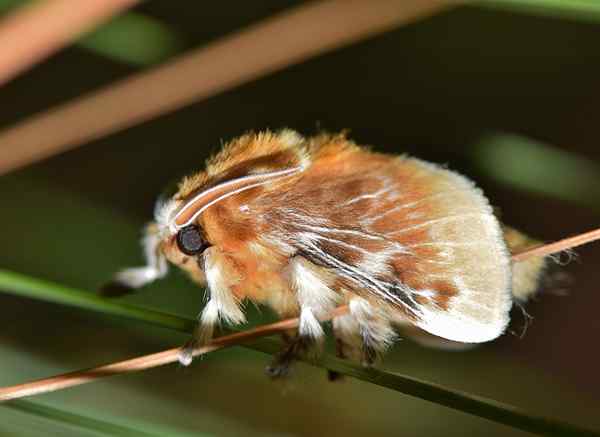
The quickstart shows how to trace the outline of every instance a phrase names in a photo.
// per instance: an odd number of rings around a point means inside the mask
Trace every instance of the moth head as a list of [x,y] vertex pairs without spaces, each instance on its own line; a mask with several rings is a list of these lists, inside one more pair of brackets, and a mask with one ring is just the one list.
[[298,175],[309,165],[308,154],[303,147],[304,139],[292,131],[284,130],[277,134],[267,133],[246,135],[225,146],[219,154],[208,160],[205,170],[184,179],[174,188],[160,196],[155,206],[154,221],[146,227],[143,244],[148,265],[143,268],[125,270],[117,275],[117,281],[131,287],[137,288],[166,274],[166,260],[186,270],[192,277],[200,282],[204,282],[204,275],[202,269],[202,253],[215,243],[215,238],[204,225],[203,216],[211,207],[233,199],[238,195],[256,189],[265,189],[279,182],[289,180]]

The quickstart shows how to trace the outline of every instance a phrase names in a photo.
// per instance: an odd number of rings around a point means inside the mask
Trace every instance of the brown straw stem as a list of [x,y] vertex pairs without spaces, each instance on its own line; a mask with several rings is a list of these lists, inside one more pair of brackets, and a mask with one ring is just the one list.
[[[0,402],[54,391],[87,383],[109,376],[130,373],[169,364],[177,361],[182,348],[178,347],[160,352],[93,368],[71,372],[31,382],[8,387],[0,388]],[[193,352],[194,357],[227,347],[244,343],[262,337],[271,335],[297,327],[299,322],[299,318],[293,318],[259,326],[253,329],[235,333],[216,338],[207,345],[198,348]],[[348,308],[344,305],[337,308],[326,317],[320,320],[325,321],[348,312]]]
[[102,22],[122,11],[135,5],[140,0],[87,0],[83,1],[63,0],[45,0],[34,2],[19,8],[0,22],[0,85],[4,84],[20,73],[53,54],[74,40],[83,33],[93,28]]
[[[81,370],[21,384],[0,388],[0,402],[54,391],[95,381],[108,376],[130,373],[171,363],[177,362],[181,348],[177,347],[160,352],[110,364],[90,369]],[[219,337],[208,344],[195,350],[194,357],[223,348],[247,342],[258,338],[275,334],[298,326],[299,318],[292,318],[260,326],[253,329]],[[532,249],[528,249],[512,255],[512,259],[515,263],[533,257],[550,255],[577,246],[600,239],[600,229],[592,231]],[[348,311],[348,307],[344,305],[337,308],[321,321],[329,320]]]
[[454,2],[447,0],[329,0],[310,2],[275,16],[187,54],[167,64],[131,77],[32,117],[0,133],[0,175],[85,143],[143,122],[318,55],[352,43],[438,11]]
[[591,231],[557,241],[553,243],[545,244],[525,250],[513,255],[512,258],[514,262],[520,262],[532,257],[542,257],[558,253],[562,251],[574,248],[600,239],[600,229]]

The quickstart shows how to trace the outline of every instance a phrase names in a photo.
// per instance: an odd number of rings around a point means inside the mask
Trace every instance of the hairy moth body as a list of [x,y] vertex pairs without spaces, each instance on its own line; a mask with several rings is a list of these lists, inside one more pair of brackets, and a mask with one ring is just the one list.
[[207,162],[206,169],[182,181],[176,193],[159,204],[144,241],[149,266],[123,272],[117,278],[134,288],[166,274],[165,259],[187,271],[195,282],[206,285],[211,296],[201,315],[198,337],[204,342],[211,337],[215,325],[221,320],[234,324],[244,322],[243,301],[249,300],[272,307],[281,317],[300,316],[300,326],[289,350],[299,350],[298,342],[318,343],[325,335],[318,319],[338,305],[347,303],[350,312],[332,320],[339,355],[370,363],[394,340],[396,325],[411,325],[442,339],[465,343],[483,343],[501,335],[508,324],[515,284],[520,298],[532,293],[537,285],[532,272],[542,271],[543,263],[513,277],[513,268],[503,230],[485,196],[470,180],[445,168],[409,157],[379,154],[358,146],[341,135],[304,138],[292,131],[244,135],[225,146],[221,152]]

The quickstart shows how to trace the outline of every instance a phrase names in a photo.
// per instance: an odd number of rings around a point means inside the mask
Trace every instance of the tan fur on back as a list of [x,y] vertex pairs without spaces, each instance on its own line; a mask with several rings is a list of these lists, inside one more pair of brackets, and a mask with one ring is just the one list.
[[467,342],[487,341],[500,335],[506,327],[511,301],[511,281],[509,257],[499,225],[486,199],[470,181],[455,173],[415,159],[377,154],[357,146],[342,135],[304,139],[289,130],[278,134],[268,133],[246,135],[225,146],[223,151],[207,162],[207,170],[184,180],[176,197],[184,199],[208,186],[231,177],[300,165],[305,169],[296,176],[237,194],[208,208],[198,219],[210,242],[222,250],[243,279],[230,287],[238,299],[248,298],[276,306],[279,313],[289,313],[295,306],[289,297],[293,292],[283,275],[291,257],[300,256],[336,279],[331,287],[346,299],[357,296],[385,312],[392,319],[410,320],[422,329],[445,338]]

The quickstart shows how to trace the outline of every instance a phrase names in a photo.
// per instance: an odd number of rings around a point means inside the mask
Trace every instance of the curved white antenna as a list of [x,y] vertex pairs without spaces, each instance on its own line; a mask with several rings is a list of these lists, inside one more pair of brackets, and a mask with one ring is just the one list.
[[182,205],[170,220],[169,228],[174,232],[190,224],[203,212],[212,205],[224,199],[239,193],[268,183],[275,179],[279,179],[292,176],[303,170],[303,167],[296,167],[288,169],[265,173],[245,176],[225,182],[201,192],[197,194]]

